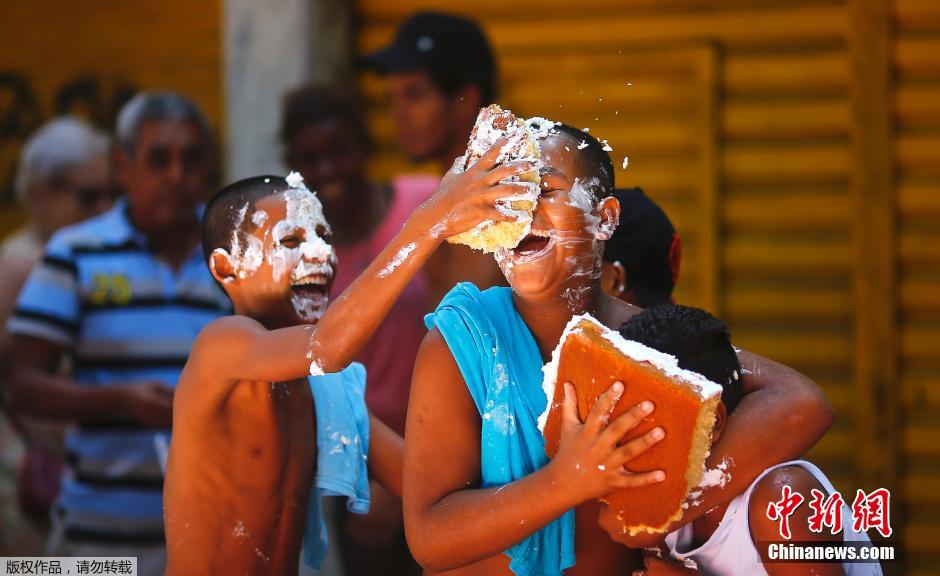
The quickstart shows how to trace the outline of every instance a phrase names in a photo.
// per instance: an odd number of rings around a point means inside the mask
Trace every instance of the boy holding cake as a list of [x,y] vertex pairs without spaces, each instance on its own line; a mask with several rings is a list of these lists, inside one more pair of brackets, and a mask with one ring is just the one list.
[[[406,530],[413,555],[430,571],[456,570],[462,574],[618,574],[642,566],[639,554],[611,541],[597,523],[600,506],[595,499],[623,486],[640,486],[663,481],[657,470],[633,473],[623,467],[661,439],[661,430],[649,430],[636,440],[619,447],[602,428],[608,412],[624,388],[617,384],[581,425],[571,393],[558,456],[549,463],[537,421],[550,401],[542,387],[542,369],[572,316],[589,312],[606,327],[617,327],[640,310],[601,293],[599,282],[603,246],[618,222],[618,204],[612,197],[613,167],[601,144],[586,132],[541,120],[528,134],[539,150],[538,197],[521,199],[503,210],[523,210],[527,201],[535,205],[531,220],[495,254],[512,288],[492,288],[482,292],[469,283],[456,286],[426,320],[430,329],[416,361],[406,432],[404,495]],[[684,517],[692,520],[745,490],[762,471],[805,452],[832,422],[831,408],[818,388],[807,378],[780,364],[742,351],[744,397],[706,463],[713,468],[726,459],[733,463],[726,486],[702,490],[702,503]],[[494,122],[492,114],[480,116],[488,125],[474,131],[476,137],[494,138],[516,122]],[[650,410],[632,407],[627,415],[612,421],[618,438]],[[472,142],[465,161],[472,161],[476,145]],[[485,225],[475,232],[487,239],[489,231]]]
[[400,495],[401,469],[401,437],[366,414],[363,399],[365,372],[361,365],[350,364],[418,269],[446,237],[461,233],[483,220],[500,221],[508,218],[493,207],[498,198],[519,194],[523,187],[507,180],[531,167],[528,161],[497,165],[498,147],[483,156],[473,169],[447,175],[433,197],[412,214],[402,229],[355,282],[327,309],[336,260],[320,203],[295,172],[286,179],[272,176],[251,178],[226,187],[209,202],[203,219],[203,246],[208,267],[233,302],[236,314],[210,323],[197,338],[174,396],[174,427],[165,483],[165,522],[169,574],[296,574],[304,529],[304,560],[315,566],[325,551],[319,493],[345,494],[359,514],[369,504],[365,465],[379,482]]
[[[738,496],[709,510],[691,522],[681,519],[659,547],[645,553],[647,569],[639,574],[702,574],[718,576],[783,576],[813,574],[820,576],[880,576],[882,572],[878,563],[762,563],[756,542],[781,541],[778,522],[767,517],[768,506],[780,500],[782,487],[787,486],[808,499],[814,489],[827,499],[835,490],[823,473],[810,462],[796,460],[768,468]],[[625,322],[618,332],[622,338],[674,357],[680,368],[699,374],[720,385],[720,401],[716,407],[710,441],[717,442],[723,434],[727,420],[734,413],[743,395],[740,365],[727,328],[721,321],[702,310],[676,305],[662,305],[647,310]],[[825,526],[819,533],[810,530],[808,521],[812,509],[806,504],[798,507],[788,521],[792,542],[842,542],[871,543],[866,534],[852,531],[852,516],[849,507],[844,503],[833,513],[841,516],[843,532],[835,535]],[[600,514],[600,523],[613,539],[629,546],[634,543],[624,522],[624,511],[606,505]],[[688,506],[700,507],[694,487],[679,514]],[[708,472],[720,485],[722,470]],[[643,496],[637,492],[630,495],[639,500]],[[650,451],[649,458],[659,456]]]

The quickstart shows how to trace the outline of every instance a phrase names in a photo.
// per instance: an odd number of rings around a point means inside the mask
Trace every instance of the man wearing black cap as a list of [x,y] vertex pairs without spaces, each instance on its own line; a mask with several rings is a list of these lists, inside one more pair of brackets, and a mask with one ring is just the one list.
[[671,302],[673,289],[678,278],[681,255],[681,241],[671,222],[662,209],[638,188],[615,190],[614,195],[620,203],[620,222],[611,238],[606,242],[603,257],[601,284],[603,290],[608,294],[643,308],[648,308],[657,304]]
[[[455,159],[463,154],[479,109],[493,102],[496,96],[496,64],[489,42],[478,24],[471,20],[451,14],[435,12],[419,12],[404,22],[390,45],[364,58],[364,63],[385,76],[399,145],[406,155],[415,162],[431,160],[438,164],[441,174],[450,169]],[[433,305],[458,281],[471,281],[481,288],[506,283],[492,257],[472,252],[464,246],[444,245],[424,269],[431,280]]]
[[385,48],[365,57],[365,63],[387,77],[393,116],[400,146],[409,157],[416,161],[435,160],[445,172],[465,148],[479,108],[492,102],[495,96],[496,80],[496,66],[490,46],[483,32],[475,22],[455,15],[433,12],[421,12],[412,16],[401,25],[393,42]]

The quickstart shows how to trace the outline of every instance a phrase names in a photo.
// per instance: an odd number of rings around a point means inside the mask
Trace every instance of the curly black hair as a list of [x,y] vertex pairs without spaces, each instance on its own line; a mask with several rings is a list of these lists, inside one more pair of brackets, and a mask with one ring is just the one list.
[[619,332],[626,339],[635,341],[675,357],[680,367],[697,373],[722,386],[722,400],[729,414],[736,408],[743,394],[740,362],[731,341],[730,331],[722,321],[705,311],[697,308],[672,304],[662,304],[650,308],[626,321],[620,328]]

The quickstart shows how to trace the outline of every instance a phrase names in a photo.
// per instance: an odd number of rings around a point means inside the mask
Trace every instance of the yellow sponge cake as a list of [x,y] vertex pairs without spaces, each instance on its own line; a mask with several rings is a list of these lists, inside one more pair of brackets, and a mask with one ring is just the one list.
[[[500,153],[498,163],[528,159],[537,161],[540,156],[537,135],[545,136],[547,126],[555,124],[537,117],[525,122],[512,113],[494,104],[481,110],[474,127],[461,166],[464,170],[472,166],[500,139],[508,136],[509,140]],[[539,163],[533,169],[510,179],[526,186],[526,192],[503,199],[496,206],[504,214],[515,216],[515,220],[503,222],[485,221],[470,230],[449,238],[447,242],[469,246],[489,253],[501,248],[514,248],[529,232],[539,193]]]
[[621,444],[640,436],[658,425],[666,429],[666,437],[647,452],[630,462],[628,468],[635,472],[663,469],[667,475],[665,481],[647,486],[616,491],[601,499],[611,507],[622,522],[622,533],[663,533],[671,522],[681,519],[688,494],[701,482],[722,388],[699,374],[679,368],[675,358],[633,341],[628,341],[587,314],[571,319],[549,363],[544,368],[543,384],[549,403],[539,422],[546,442],[546,453],[552,458],[558,449],[565,387],[556,386],[556,382],[570,382],[577,392],[579,416],[583,422],[599,398],[615,381],[624,382],[624,391],[611,415],[612,420],[644,400],[652,401],[657,409],[622,439]]

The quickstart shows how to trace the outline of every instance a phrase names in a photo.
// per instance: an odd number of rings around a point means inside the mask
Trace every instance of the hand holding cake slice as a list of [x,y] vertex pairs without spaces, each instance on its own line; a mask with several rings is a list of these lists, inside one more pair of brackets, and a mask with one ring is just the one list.
[[666,438],[630,463],[629,468],[633,473],[661,469],[666,473],[665,481],[636,488],[618,490],[601,499],[613,509],[622,523],[622,532],[635,535],[641,532],[663,533],[671,522],[681,519],[689,492],[701,482],[722,388],[699,374],[679,368],[676,359],[637,342],[629,341],[587,314],[572,318],[552,355],[551,361],[543,367],[544,377],[543,384],[549,403],[539,422],[546,442],[546,453],[552,458],[558,450],[565,389],[555,383],[570,382],[577,392],[579,417],[584,420],[600,396],[616,381],[624,382],[624,392],[610,416],[611,421],[641,401],[651,400],[657,409],[621,439],[621,444],[640,436],[658,425],[666,430]]
[[538,139],[545,136],[554,123],[540,118],[535,118],[525,121],[516,117],[513,113],[494,104],[481,110],[470,136],[467,149],[463,157],[458,159],[459,168],[465,170],[472,166],[498,141],[505,137],[509,138],[499,154],[498,164],[526,159],[536,161],[533,169],[511,178],[510,181],[525,184],[528,192],[505,198],[496,207],[504,214],[515,217],[515,221],[495,222],[490,220],[482,222],[472,229],[446,239],[450,243],[461,244],[490,253],[501,248],[514,248],[529,232],[534,211],[539,197],[539,150]]

